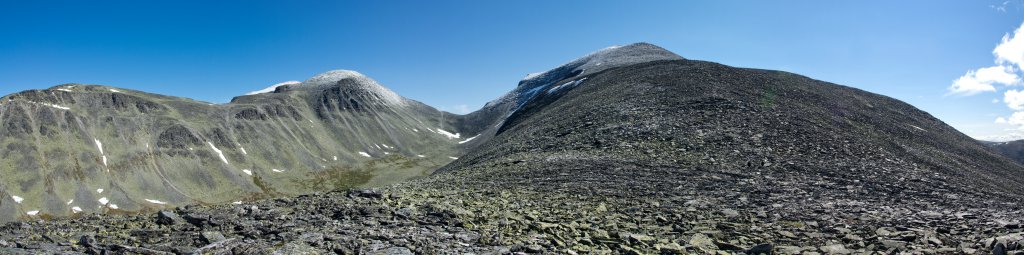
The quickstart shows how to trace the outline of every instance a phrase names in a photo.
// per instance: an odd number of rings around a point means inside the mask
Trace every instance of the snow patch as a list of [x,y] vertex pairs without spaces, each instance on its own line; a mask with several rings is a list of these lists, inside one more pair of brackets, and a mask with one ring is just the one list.
[[23,203],[21,202],[25,200],[22,197],[18,196],[11,196],[13,200],[17,203]]
[[102,142],[100,140],[96,139],[94,139],[95,143],[101,154],[105,154],[103,148]]
[[232,202],[232,204],[238,205],[242,204],[242,201],[234,201],[236,202]]
[[247,155],[247,152],[245,148],[244,147],[240,147],[241,152],[242,150],[243,155]]
[[460,138],[460,134],[458,133],[452,133],[438,128],[437,131],[441,134],[448,137],[450,139],[455,139]]
[[121,91],[114,89],[109,89],[111,92],[116,93],[121,93]]
[[406,105],[405,100],[400,96],[394,92],[382,86],[374,80],[358,72],[349,70],[334,70],[320,74],[302,82],[302,86],[334,86],[344,80],[351,80],[347,85],[368,91],[375,95],[385,103],[389,105],[402,106]]
[[909,125],[912,127],[921,131],[923,131],[927,132],[928,131],[920,127],[913,125]]
[[168,203],[157,200],[149,199],[144,199],[148,202],[153,204],[157,204],[164,205]]
[[118,205],[114,204],[109,204],[108,207],[112,209],[119,209]]
[[284,170],[276,169],[272,169],[273,173],[274,172],[280,173],[285,171]]
[[74,201],[74,199],[70,200],[65,204],[67,205],[71,205]]
[[37,210],[33,210],[35,211],[30,211],[26,212],[27,215],[34,216],[38,214],[40,212]]
[[425,158],[425,155],[417,155],[417,157],[424,158]]
[[[95,143],[101,154],[102,160],[102,162],[104,166],[108,166],[107,159],[107,158],[104,151],[102,142],[100,140],[96,139],[94,139]],[[109,169],[106,171],[109,172]]]
[[73,213],[79,213],[83,211],[80,207],[76,206],[74,207],[71,208],[71,209]]
[[102,193],[104,192],[104,189],[100,188],[96,190],[96,192],[101,194]]
[[457,157],[453,157],[449,156],[449,158],[453,160],[457,160],[458,158]]
[[571,88],[575,87],[587,79],[586,77],[581,79],[568,82],[564,84],[555,87],[548,90],[546,94],[552,94],[556,93],[560,90],[561,90],[565,88]]
[[50,107],[59,109],[64,110],[70,110],[70,108],[68,107],[58,105],[54,104],[50,104],[42,103],[42,105],[48,106]]
[[247,169],[243,169],[242,171],[248,175],[252,176],[253,174],[251,170]]
[[226,164],[230,165],[230,164],[227,160],[222,151],[212,144],[212,142],[208,142],[208,143],[212,149],[216,152],[221,160]]
[[97,201],[103,205],[107,205],[109,202],[109,200],[105,197],[103,197],[101,198]]
[[478,137],[479,135],[479,134],[475,136],[474,136],[462,141],[458,142],[459,144],[463,144],[469,142],[474,139]]
[[283,82],[275,84],[263,89],[246,93],[246,95],[251,95],[267,93],[275,91],[277,87],[288,85],[292,85],[299,84],[302,82],[296,81],[285,81],[287,82]]
[[544,73],[545,72],[537,72],[535,73],[530,73],[526,75],[523,79],[524,80],[532,79],[537,77]]
[[365,152],[361,151],[359,152],[357,152],[361,155],[365,157],[371,157],[371,155]]
[[333,160],[336,161],[338,161],[338,157],[337,156],[333,156]]

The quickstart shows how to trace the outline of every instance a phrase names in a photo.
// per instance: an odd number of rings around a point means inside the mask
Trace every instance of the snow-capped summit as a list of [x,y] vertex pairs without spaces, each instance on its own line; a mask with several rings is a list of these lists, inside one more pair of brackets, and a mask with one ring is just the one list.
[[319,74],[315,76],[304,81],[303,83],[307,85],[333,85],[342,80],[347,79],[369,79],[368,77],[356,71],[350,70],[332,70],[327,72]]
[[299,84],[301,83],[298,81],[285,81],[287,82],[283,82],[275,84],[261,90],[253,91],[245,94],[248,95],[252,95],[265,93],[269,93],[275,91],[277,87],[288,85],[292,85]]
[[499,98],[487,103],[485,107],[504,107],[510,115],[531,100],[547,93],[573,87],[582,83],[583,79],[575,78],[599,72],[607,69],[660,60],[680,60],[682,57],[660,47],[649,43],[640,42],[622,46],[612,46],[594,52],[547,71],[529,74],[520,81],[516,89]]
[[534,85],[548,83],[554,79],[562,79],[568,74],[580,75],[583,74],[595,73],[606,69],[640,63],[658,60],[670,60],[683,59],[682,57],[662,48],[652,44],[642,42],[630,44],[625,46],[612,46],[591,53],[585,56],[576,59],[554,69],[547,71],[528,75],[520,82],[520,86],[532,87]]
[[405,105],[404,99],[396,93],[386,88],[378,83],[374,80],[356,71],[348,70],[333,70],[315,76],[303,82],[299,85],[301,88],[312,89],[320,89],[338,86],[341,86],[347,89],[353,89],[365,91],[375,95],[384,102],[393,105]]

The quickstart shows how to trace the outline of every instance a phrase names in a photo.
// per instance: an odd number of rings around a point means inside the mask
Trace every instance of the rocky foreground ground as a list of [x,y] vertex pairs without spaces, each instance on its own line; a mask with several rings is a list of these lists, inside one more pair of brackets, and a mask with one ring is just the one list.
[[[785,184],[768,185],[754,181],[757,176],[740,177],[670,168],[638,168],[624,165],[577,174],[535,173],[526,161],[512,161],[502,174],[442,174],[432,178],[379,189],[351,190],[217,206],[188,206],[142,215],[91,215],[75,219],[11,223],[0,228],[0,254],[463,254],[734,254],[738,253],[795,254],[1024,254],[1024,227],[1020,220],[1024,214],[1016,204],[963,204],[957,207],[932,199],[902,200],[904,195],[882,196],[873,201],[845,199],[847,190],[776,191]],[[551,176],[547,178],[521,178],[516,181],[490,181],[511,176]],[[722,187],[722,179],[739,179],[732,187]],[[558,166],[557,158],[543,163]]]

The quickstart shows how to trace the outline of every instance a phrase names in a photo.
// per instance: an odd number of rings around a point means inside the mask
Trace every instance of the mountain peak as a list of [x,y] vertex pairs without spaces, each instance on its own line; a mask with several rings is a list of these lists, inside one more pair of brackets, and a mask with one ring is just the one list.
[[304,85],[333,85],[342,80],[349,79],[369,79],[368,77],[356,71],[339,69],[340,70],[333,70],[319,74],[303,82]]
[[326,89],[338,87],[342,89],[360,91],[374,95],[385,103],[392,105],[405,105],[405,100],[401,96],[381,85],[376,81],[356,71],[350,70],[334,70],[319,74],[295,86],[301,89],[309,89],[313,90],[320,89]]
[[[652,61],[667,60],[683,60],[684,58],[656,45],[644,42],[639,42],[621,46],[611,46],[595,51],[547,71],[529,74],[520,81],[517,88],[503,96],[488,103],[485,107],[507,107],[508,115],[516,111],[528,102],[554,88],[569,88],[579,84],[584,80],[576,78],[614,68]],[[561,82],[569,86],[556,86]]]
[[684,58],[672,52],[653,44],[641,42],[621,46],[617,45],[604,48],[576,59],[554,69],[545,72],[529,74],[521,81],[520,85],[530,85],[534,83],[545,83],[552,79],[564,78],[565,74],[572,73],[576,75],[584,73],[593,73],[611,68],[658,60],[680,60]]

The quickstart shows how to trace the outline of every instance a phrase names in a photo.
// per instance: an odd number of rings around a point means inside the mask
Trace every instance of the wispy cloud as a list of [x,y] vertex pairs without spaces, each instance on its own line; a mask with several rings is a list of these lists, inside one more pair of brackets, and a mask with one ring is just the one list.
[[1007,12],[1007,8],[1010,3],[1010,1],[1004,1],[999,4],[995,4],[988,6],[991,8],[997,11],[1002,12]]

